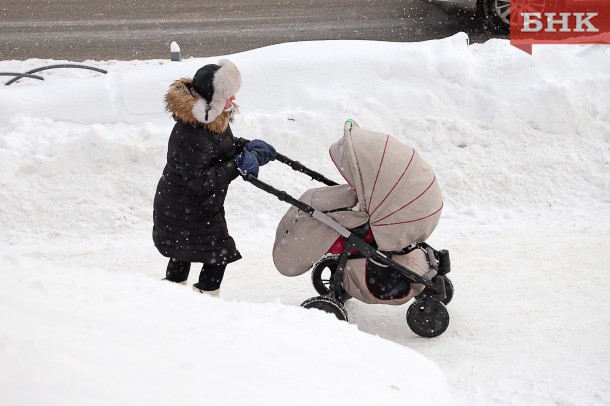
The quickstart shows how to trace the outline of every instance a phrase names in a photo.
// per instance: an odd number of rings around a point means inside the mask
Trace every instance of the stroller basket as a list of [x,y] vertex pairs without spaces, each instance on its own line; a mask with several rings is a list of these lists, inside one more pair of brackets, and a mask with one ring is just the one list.
[[[402,304],[412,297],[416,299],[407,312],[407,321],[411,329],[420,336],[435,337],[443,333],[448,327],[449,317],[446,307],[453,294],[453,287],[446,275],[450,270],[449,251],[443,250],[437,251],[424,242],[436,226],[442,207],[442,200],[434,174],[414,150],[387,135],[362,130],[349,119],[345,126],[343,138],[331,147],[331,157],[350,185],[340,185],[282,154],[277,154],[276,160],[325,184],[328,188],[313,189],[298,199],[248,174],[247,181],[293,206],[286,215],[296,225],[298,216],[316,220],[298,223],[298,227],[323,227],[331,240],[321,238],[321,247],[330,246],[338,236],[341,244],[338,252],[323,253],[314,262],[300,249],[279,265],[274,251],[274,258],[279,271],[289,276],[295,276],[311,269],[314,286],[321,295],[307,300],[301,305],[306,308],[315,308],[334,314],[341,320],[349,320],[343,302],[353,296],[368,303]],[[370,275],[376,275],[378,280],[389,280],[378,293],[372,288]],[[391,151],[397,156],[409,157],[407,164],[395,169],[386,162],[397,162]],[[326,194],[338,200],[339,208],[324,204],[324,200],[315,198]],[[395,300],[391,292],[400,290],[400,286],[406,286],[406,294]],[[358,267],[366,267],[366,272],[372,272],[367,279],[364,271],[353,271]],[[417,192],[416,197],[404,196],[404,190]],[[357,203],[358,211],[347,209],[351,203]],[[324,280],[321,274],[330,270],[330,276]],[[368,161],[375,169],[369,172],[366,167]],[[401,192],[400,200],[391,194],[395,192]],[[301,229],[303,235],[309,235],[307,229]],[[384,184],[384,177],[393,180]]]

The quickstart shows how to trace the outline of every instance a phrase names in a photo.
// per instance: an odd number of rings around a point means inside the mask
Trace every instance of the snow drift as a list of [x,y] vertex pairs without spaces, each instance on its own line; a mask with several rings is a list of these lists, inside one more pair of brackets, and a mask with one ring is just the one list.
[[[0,302],[0,323],[3,327],[0,339],[0,389],[4,405],[100,405],[117,404],[256,405],[283,404],[302,405],[323,404],[329,399],[340,399],[351,404],[369,405],[377,403],[426,405],[451,403],[444,377],[433,363],[414,351],[360,332],[352,325],[337,322],[334,316],[278,304],[254,304],[225,302],[194,293],[184,286],[159,282],[135,273],[118,276],[99,269],[64,269],[41,263],[4,259],[0,262],[2,294]],[[5,271],[19,269],[15,274]]]

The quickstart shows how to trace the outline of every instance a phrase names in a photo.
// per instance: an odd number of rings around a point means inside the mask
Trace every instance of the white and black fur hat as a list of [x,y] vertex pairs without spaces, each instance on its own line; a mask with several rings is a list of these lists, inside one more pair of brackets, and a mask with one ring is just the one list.
[[204,66],[197,71],[192,81],[192,89],[202,98],[198,98],[192,110],[193,116],[199,121],[207,124],[212,122],[223,112],[226,102],[229,98],[237,93],[241,86],[241,76],[239,71],[233,63],[227,60],[220,60],[218,64],[209,64]]

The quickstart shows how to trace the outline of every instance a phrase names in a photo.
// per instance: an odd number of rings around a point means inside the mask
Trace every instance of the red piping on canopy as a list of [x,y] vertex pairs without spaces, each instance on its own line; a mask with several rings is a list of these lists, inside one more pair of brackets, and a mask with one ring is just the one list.
[[381,168],[385,157],[387,146],[389,139],[389,134],[387,134],[383,152],[380,162],[379,166],[374,183],[369,201],[367,205],[367,208],[371,208],[370,207],[374,193],[376,187],[377,181],[379,177]]
[[370,212],[369,216],[372,217],[373,213],[381,206],[390,195],[398,184],[400,183],[400,181],[405,174],[409,167],[414,157],[415,150],[413,148],[412,150],[412,155],[405,169],[395,184],[386,196],[372,212]]
[[[419,195],[414,199],[398,209],[384,217],[375,221],[372,225],[375,225],[381,221],[384,220],[389,217],[400,211],[411,204],[417,200],[422,196],[429,190],[436,180],[436,176],[434,174],[434,177],[432,181],[428,187]],[[397,223],[395,224],[399,224],[401,223]]]
[[443,208],[444,204],[443,202],[438,210],[437,210],[433,213],[427,216],[418,219],[405,221],[401,222],[392,223],[378,224],[376,223],[371,226],[378,227],[385,226],[389,226],[401,224],[405,224],[420,221],[435,215],[436,214]]

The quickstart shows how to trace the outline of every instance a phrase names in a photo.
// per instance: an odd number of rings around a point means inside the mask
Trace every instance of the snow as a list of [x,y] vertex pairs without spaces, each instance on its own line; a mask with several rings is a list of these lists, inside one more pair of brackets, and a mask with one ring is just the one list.
[[[244,258],[227,269],[220,300],[199,296],[188,287],[159,282],[167,262],[151,244],[152,198],[165,161],[167,139],[173,123],[163,106],[163,96],[172,80],[192,76],[198,68],[219,58],[134,61],[86,61],[109,72],[105,75],[85,70],[51,70],[42,72],[45,82],[25,78],[0,90],[0,392],[9,404],[205,403],[210,404],[308,404],[340,401],[349,404],[524,404],[599,405],[610,400],[610,349],[606,336],[610,331],[609,203],[610,79],[610,48],[603,46],[540,46],[531,57],[499,39],[469,46],[463,33],[446,39],[416,43],[331,41],[282,44],[226,56],[240,68],[244,84],[236,97],[241,112],[232,129],[237,136],[266,139],[281,152],[338,181],[340,177],[327,155],[328,146],[341,137],[344,119],[353,118],[365,129],[387,132],[414,146],[435,170],[445,197],[443,217],[429,244],[450,250],[455,298],[449,306],[451,322],[447,332],[435,339],[419,338],[408,329],[404,317],[408,306],[376,306],[348,301],[349,324],[336,321],[329,315],[297,307],[315,294],[307,275],[287,279],[274,270],[271,254],[276,225],[288,206],[239,179],[232,184],[226,204],[228,226]],[[261,169],[261,179],[296,196],[318,184],[280,164],[271,163]],[[15,72],[67,61],[0,61],[0,72]],[[190,282],[196,281],[198,270],[194,265]]]
[[[2,323],[11,329],[3,334],[2,345],[1,387],[5,404],[219,404],[293,404],[298,405],[323,404],[330,394],[354,404],[402,403],[408,398],[420,406],[432,401],[438,404],[449,404],[449,395],[441,370],[421,355],[391,342],[361,333],[352,325],[340,323],[332,316],[278,304],[255,305],[242,302],[222,302],[169,283],[163,283],[133,272],[121,276],[101,269],[64,269],[42,263],[4,261],[3,269],[18,268],[16,276],[4,271],[0,276],[3,286],[11,288],[3,293]],[[378,361],[379,354],[386,354],[389,359]],[[380,368],[369,368],[376,363]]]

